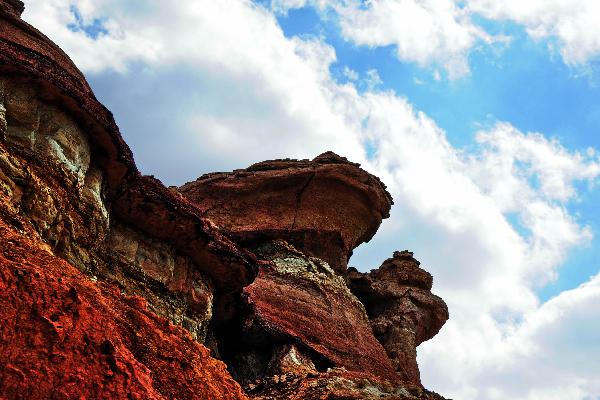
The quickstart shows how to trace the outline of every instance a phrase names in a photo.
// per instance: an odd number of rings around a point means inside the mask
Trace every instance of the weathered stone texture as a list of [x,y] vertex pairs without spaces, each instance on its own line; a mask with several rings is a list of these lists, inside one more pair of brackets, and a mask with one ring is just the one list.
[[386,260],[379,268],[368,273],[360,273],[354,269],[350,270],[347,276],[349,287],[365,306],[375,334],[393,361],[397,371],[413,383],[421,383],[416,357],[416,346],[436,335],[449,317],[448,309],[444,301],[431,293],[433,280],[431,275],[419,267],[420,263],[413,258],[413,253],[406,251],[394,253],[393,257]]
[[188,333],[147,310],[143,299],[122,294],[118,288],[111,284],[91,281],[73,266],[52,254],[24,219],[11,217],[0,210],[0,316],[0,328],[0,397],[7,399],[97,398],[166,399],[242,399],[246,397],[237,383],[230,377],[223,363],[210,357],[208,350],[192,339]]
[[399,384],[380,379],[369,374],[347,371],[343,369],[334,368],[318,374],[299,374],[287,373],[273,376],[252,386],[247,391],[250,398],[256,400],[278,400],[282,399],[297,400],[343,400],[445,400],[442,396],[424,389],[419,385],[412,385],[408,383]]
[[322,259],[338,272],[343,273],[353,249],[362,243],[369,241],[377,230],[383,219],[388,217],[392,201],[383,184],[375,177],[362,170],[359,166],[329,151],[311,160],[276,160],[259,163],[248,168],[227,173],[214,173],[202,176],[178,189],[182,194],[196,204],[204,215],[226,230],[233,238],[242,243],[262,242],[271,239],[283,239],[308,255]]
[[397,379],[391,363],[380,344],[373,335],[363,306],[348,289],[343,279],[339,276],[322,260],[306,256],[284,242],[278,241],[261,246],[257,251],[260,257],[271,262],[270,266],[262,268],[256,280],[249,286],[244,289],[245,296],[252,309],[253,322],[272,334],[287,337],[290,341],[301,344],[328,361],[333,366],[346,368],[351,371],[361,371],[392,380]]

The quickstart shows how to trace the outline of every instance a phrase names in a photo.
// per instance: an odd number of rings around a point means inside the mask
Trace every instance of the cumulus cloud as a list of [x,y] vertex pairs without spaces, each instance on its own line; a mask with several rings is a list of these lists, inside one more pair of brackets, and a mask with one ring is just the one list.
[[[468,347],[477,347],[486,355],[475,360],[454,346],[442,347],[440,342],[429,342],[421,350],[424,359],[431,358],[432,375],[448,373],[442,370],[444,361],[452,364],[463,363],[463,369],[470,369],[470,383],[464,384],[464,370],[450,377],[464,388],[455,395],[461,399],[493,399],[562,400],[567,399],[580,400],[597,399],[600,395],[600,383],[597,378],[600,367],[600,360],[596,355],[600,350],[597,339],[600,334],[600,310],[597,305],[600,300],[600,276],[596,275],[578,288],[565,292],[524,316],[524,322],[505,336],[495,336],[488,333],[493,326],[481,326],[488,329],[485,335],[473,338],[453,326],[449,334],[456,335],[456,343],[468,341]],[[476,340],[487,335],[486,341]]]
[[488,0],[375,0],[366,2],[358,0],[271,0],[271,6],[276,12],[285,13],[290,9],[313,6],[321,10],[331,9],[337,12],[344,37],[356,44],[374,47],[395,46],[398,58],[403,61],[416,63],[423,67],[442,66],[447,72],[450,79],[462,77],[469,73],[469,54],[479,46],[488,46],[498,42],[506,43],[511,39],[507,36],[492,36],[482,26],[475,22],[476,17],[483,17],[492,21],[511,21],[524,27],[529,35],[536,40],[545,39],[550,40],[550,50],[556,44],[564,62],[571,66],[585,66],[600,55],[600,3],[595,0],[558,0],[554,1],[540,0],[508,0],[504,1]]
[[487,0],[468,0],[467,7],[470,11],[494,20],[507,20],[515,22],[524,26],[530,36],[536,39],[556,39],[560,47],[561,55],[567,64],[574,65],[586,63],[600,54],[600,3],[595,0],[580,0],[576,1],[568,0],[532,0],[528,1],[510,0],[501,1]]
[[415,62],[422,66],[439,64],[445,68],[451,79],[463,76],[469,72],[468,55],[478,41],[491,43],[493,38],[483,30],[471,22],[469,13],[451,0],[383,0],[368,2],[366,6],[361,1],[350,1],[335,6],[340,18],[342,33],[346,38],[357,44],[375,47],[394,45],[399,59],[404,61]]
[[[286,39],[272,14],[248,1],[182,2],[175,7],[170,4],[139,1],[125,3],[114,0],[85,1],[33,0],[28,2],[25,17],[50,35],[98,85],[115,111],[127,138],[138,155],[138,161],[145,171],[161,175],[170,181],[180,183],[192,179],[211,165],[222,168],[240,166],[276,155],[291,157],[309,157],[333,147],[357,160],[364,158],[358,137],[348,134],[344,113],[336,112],[335,92],[330,89],[328,66],[335,61],[335,53],[331,47],[316,39]],[[94,40],[81,31],[73,32],[66,26],[75,20],[70,8],[75,5],[86,19],[102,18],[109,33]],[[112,84],[129,87],[128,91],[102,90]],[[127,135],[141,127],[145,128],[143,134]]]
[[[435,291],[447,299],[452,319],[437,337],[420,347],[419,356],[426,386],[459,399],[539,399],[564,393],[564,398],[579,399],[597,395],[598,364],[587,362],[588,372],[571,363],[591,355],[600,356],[600,348],[569,346],[572,337],[579,335],[586,313],[597,299],[600,277],[541,306],[533,289],[551,279],[569,251],[588,242],[591,231],[568,210],[577,197],[576,182],[594,182],[600,172],[600,165],[594,152],[570,151],[539,133],[524,133],[507,123],[500,123],[477,134],[473,153],[453,147],[435,121],[412,106],[409,100],[379,85],[376,91],[358,87],[363,80],[338,83],[328,71],[336,59],[335,50],[320,37],[286,38],[271,11],[247,0],[181,1],[175,6],[165,2],[101,0],[29,0],[25,17],[58,42],[89,75],[100,98],[112,109],[144,173],[154,173],[168,184],[180,184],[210,170],[240,168],[259,160],[277,157],[310,157],[330,149],[361,163],[388,184],[397,204],[373,243],[359,250],[352,261],[364,270],[376,266],[395,249],[411,248],[435,277]],[[446,29],[456,32],[458,42],[472,34],[453,24],[465,23],[463,9],[441,0],[441,11],[430,10],[434,1],[405,1],[424,22],[444,11],[449,28],[437,26],[423,35],[445,56],[439,59],[449,69],[456,57],[463,58],[467,47],[454,47],[435,36]],[[360,8],[348,1],[339,10],[361,30],[360,18],[384,18],[379,7],[393,3],[385,0]],[[79,9],[82,27],[102,23],[103,33],[95,38],[83,29],[68,29],[77,19],[72,7]],[[280,10],[305,5],[304,1],[279,1]],[[413,37],[407,46],[428,47]],[[515,215],[525,231],[510,222]]]
[[358,0],[271,0],[271,8],[277,12],[286,13],[289,9],[300,8],[310,5],[321,10],[328,9],[335,11],[339,19],[342,34],[344,38],[356,44],[372,47],[394,46],[398,58],[403,61],[416,63],[422,67],[439,66],[445,69],[450,79],[454,79],[465,76],[470,70],[468,60],[469,54],[479,42],[490,43],[501,38],[494,38],[472,22],[470,13],[454,0],[382,0],[365,2]]

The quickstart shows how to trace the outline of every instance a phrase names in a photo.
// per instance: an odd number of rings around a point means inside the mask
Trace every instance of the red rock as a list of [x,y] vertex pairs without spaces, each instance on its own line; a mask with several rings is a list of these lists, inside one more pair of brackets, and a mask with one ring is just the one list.
[[102,283],[93,283],[73,266],[51,254],[46,245],[28,237],[35,237],[35,232],[25,229],[19,232],[12,226],[26,226],[26,222],[17,220],[5,221],[5,214],[0,214],[0,326],[0,352],[2,359],[0,366],[0,397],[8,399],[89,398],[177,399],[246,399],[238,384],[230,376],[223,363],[210,357],[208,350],[190,337],[186,331],[169,323],[146,309],[144,299],[122,295],[118,288]]
[[[419,386],[414,348],[435,334],[448,316],[444,303],[430,292],[432,279],[407,253],[399,253],[371,274],[346,273],[347,260],[356,246],[371,239],[393,204],[383,184],[356,164],[329,152],[310,160],[277,160],[258,163],[244,170],[206,175],[178,190],[165,188],[158,180],[140,174],[111,114],[98,102],[84,77],[64,52],[37,30],[20,19],[24,4],[18,0],[0,0],[0,293],[0,354],[0,398],[70,398],[231,399],[246,398],[233,377],[244,384],[256,399],[383,398],[440,399]],[[233,378],[199,341],[204,341],[227,362]]]
[[332,366],[344,368],[350,371],[360,371],[388,380],[398,380],[393,367],[380,343],[374,337],[366,314],[362,305],[350,292],[341,277],[319,259],[307,257],[284,242],[279,241],[262,246],[257,252],[260,256],[272,263],[270,267],[262,267],[255,281],[243,290],[249,304],[252,308],[251,323],[257,325],[275,337],[286,337],[293,343],[299,344],[328,361]]
[[225,230],[238,242],[247,244],[272,239],[284,239],[305,253],[322,259],[338,272],[344,272],[350,255],[355,247],[370,240],[377,230],[383,219],[388,217],[392,201],[391,197],[380,180],[359,168],[358,164],[352,163],[329,151],[311,160],[276,160],[259,163],[244,170],[239,170],[229,173],[214,173],[203,176],[178,188],[182,194],[196,204],[203,214]]
[[393,257],[385,261],[379,268],[368,273],[362,273],[350,268],[347,278],[349,287],[365,306],[375,334],[393,361],[397,371],[408,380],[414,383],[421,383],[416,357],[416,346],[436,335],[449,317],[448,309],[444,301],[431,293],[432,281],[431,275],[419,267],[420,263],[413,258],[413,253],[406,251],[394,253]]

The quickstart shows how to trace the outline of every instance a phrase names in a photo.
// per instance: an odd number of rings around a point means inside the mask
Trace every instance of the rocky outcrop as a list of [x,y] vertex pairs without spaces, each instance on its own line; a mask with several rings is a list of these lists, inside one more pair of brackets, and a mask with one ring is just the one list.
[[371,239],[390,210],[392,199],[379,179],[330,151],[310,160],[277,160],[261,162],[244,170],[206,175],[179,188],[167,189],[160,181],[140,174],[110,112],[98,102],[82,74],[54,43],[20,19],[24,4],[18,0],[0,0],[0,292],[0,352],[0,398],[103,398],[328,399],[441,399],[421,387],[416,362],[416,345],[434,336],[449,316],[442,300],[431,294],[432,279],[407,252],[397,253],[377,270],[365,275],[346,266],[353,249]]
[[113,284],[92,281],[67,262],[53,255],[48,245],[37,239],[37,233],[21,218],[14,218],[0,211],[0,316],[0,328],[0,395],[3,399],[96,398],[167,399],[246,399],[239,385],[232,379],[223,363],[212,358],[206,348],[196,341],[183,329],[170,324],[147,309],[145,299],[125,295]]
[[[332,153],[326,153],[311,161],[279,160],[260,163],[244,170],[206,175],[178,189],[194,202],[205,216],[225,228],[236,241],[252,249],[263,262],[256,280],[244,289],[245,310],[241,312],[237,327],[227,328],[243,339],[232,348],[225,342],[222,347],[229,348],[231,359],[224,354],[237,379],[247,388],[297,369],[319,375],[329,368],[341,368],[391,382],[400,381],[420,386],[420,379],[416,356],[416,346],[437,333],[449,316],[445,303],[431,292],[432,278],[408,252],[397,252],[376,271],[364,275],[353,268],[346,272],[346,258],[360,241],[355,233],[377,229],[389,209],[391,199],[380,182],[354,164]],[[316,248],[304,235],[306,230],[314,235],[313,239],[324,247]],[[324,228],[341,240],[328,241],[320,230]],[[281,370],[271,367],[293,358],[290,353],[296,354],[294,365],[284,362]],[[328,264],[327,259],[337,262],[335,271]],[[330,257],[337,250],[342,257]]]
[[[282,373],[288,366],[286,358],[293,359],[292,352],[296,354],[296,367],[316,371],[336,366],[351,371],[359,371],[393,381],[398,379],[392,365],[380,343],[374,338],[364,307],[348,289],[343,279],[339,276],[322,260],[306,256],[283,241],[269,242],[256,250],[260,258],[271,263],[262,267],[256,280],[243,291],[250,310],[244,321],[242,337],[246,338],[260,337],[268,343],[278,343],[275,349],[285,348],[284,352],[277,351],[269,355],[270,371],[265,367],[259,369],[253,378],[262,378],[266,375]],[[261,342],[253,343],[249,340],[245,347],[237,351],[261,352]],[[280,365],[285,368],[272,368]],[[239,366],[247,370],[248,366]]]
[[406,251],[394,253],[393,257],[386,260],[379,268],[368,273],[361,273],[354,269],[350,270],[347,277],[349,287],[365,306],[375,334],[386,350],[397,371],[413,383],[420,383],[419,371],[416,359],[416,347],[423,342],[430,339],[436,335],[449,317],[448,309],[444,301],[431,293],[433,280],[431,275],[419,267],[420,263],[413,258],[413,253]]
[[[2,0],[0,11],[0,75],[9,86],[1,89],[3,106],[6,110],[6,141],[19,144],[14,148],[19,155],[29,156],[28,163],[40,164],[49,161],[63,166],[87,178],[86,171],[97,170],[102,187],[101,199],[111,206],[111,214],[147,235],[171,242],[181,252],[195,260],[198,268],[226,290],[237,290],[251,281],[255,274],[252,257],[222,235],[184,199],[170,191],[153,178],[142,176],[135,165],[130,149],[124,142],[111,113],[98,102],[82,74],[63,51],[42,34],[19,18],[22,2]],[[42,154],[38,151],[45,141],[49,141],[49,153]],[[231,262],[226,265],[222,264],[227,258]],[[70,154],[77,158],[69,159]]]
[[139,173],[111,115],[95,98],[85,79],[64,53],[44,36],[19,18],[22,2],[2,0],[0,10],[0,188],[7,197],[4,204],[13,214],[25,217],[55,252],[89,275],[115,282],[128,293],[146,297],[151,309],[175,323],[188,327],[201,340],[206,335],[214,303],[223,309],[256,275],[256,260],[254,255],[231,241],[182,196],[169,190],[156,180]]
[[[82,75],[63,52],[43,35],[19,18],[24,6],[19,0],[0,0],[0,210],[1,222],[27,233],[27,237],[65,262],[39,276],[39,291],[48,283],[51,294],[58,290],[65,271],[73,272],[73,267],[86,274],[72,279],[88,279],[89,285],[121,292],[125,295],[144,298],[148,305],[147,315],[155,313],[184,328],[200,342],[211,336],[210,325],[220,318],[227,319],[227,306],[256,275],[256,257],[226,237],[192,205],[180,195],[169,190],[156,180],[139,173],[111,115],[96,99]],[[57,358],[52,360],[55,370],[47,373],[62,374],[61,380],[78,379],[76,375],[92,361],[74,358],[86,344],[88,333],[115,327],[111,341],[147,342],[154,353],[173,347],[175,358],[161,365],[153,364],[152,359],[130,358],[127,377],[134,367],[157,380],[167,380],[171,374],[167,365],[175,368],[177,360],[190,359],[197,371],[216,362],[209,357],[206,349],[185,343],[187,353],[177,349],[186,334],[157,319],[142,330],[130,309],[117,310],[119,321],[108,311],[125,297],[115,296],[113,300],[91,314],[107,314],[105,319],[88,317],[81,329],[63,331],[71,347],[64,347],[64,355],[73,351],[68,368]],[[23,317],[6,326],[5,342],[22,330],[25,341],[39,336],[29,309],[45,311],[62,306],[62,301],[41,291],[34,296],[46,296],[43,304],[25,304]],[[33,345],[7,352],[6,362],[40,358],[42,349]],[[36,391],[35,365],[28,364],[20,369],[22,377],[18,392]],[[111,382],[107,377],[99,384],[121,391],[119,397],[139,389],[132,379],[116,382],[118,373]],[[175,371],[178,380],[170,386],[204,385],[192,375],[193,369]],[[205,384],[214,385],[232,379],[222,367],[217,377],[206,375]],[[18,264],[5,262],[1,268],[10,275]],[[143,337],[130,339],[124,337],[138,329]],[[36,254],[25,252],[20,260],[25,263]],[[88,300],[92,307],[103,300],[92,296]],[[95,370],[81,376],[94,382]],[[170,337],[161,331],[163,326],[174,332]],[[2,369],[0,379],[9,379],[7,371]],[[224,311],[215,318],[212,311],[217,308]],[[32,269],[38,261],[32,258]]]
[[224,229],[233,239],[248,246],[268,240],[284,239],[305,254],[325,260],[335,271],[344,272],[353,249],[372,238],[384,218],[388,218],[392,200],[381,181],[347,160],[329,151],[311,160],[275,160],[258,163],[244,170],[238,170],[228,173],[211,173],[186,184],[178,190],[196,205],[202,214]]

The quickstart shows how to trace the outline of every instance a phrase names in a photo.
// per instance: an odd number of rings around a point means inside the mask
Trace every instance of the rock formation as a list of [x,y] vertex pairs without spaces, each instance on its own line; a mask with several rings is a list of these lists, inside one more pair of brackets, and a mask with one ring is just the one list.
[[96,99],[82,74],[65,54],[44,35],[20,19],[24,4],[18,0],[0,0],[0,293],[0,354],[0,398],[15,399],[76,398],[289,399],[442,399],[421,387],[416,360],[416,346],[435,335],[449,316],[444,302],[431,293],[431,276],[419,268],[411,253],[397,253],[377,270],[367,274],[346,267],[353,249],[371,239],[390,210],[392,199],[378,179],[342,157],[328,151],[312,160],[277,160],[258,163],[244,170],[206,175],[179,188],[166,189],[158,180],[140,174],[112,116]]
[[387,259],[379,268],[368,273],[361,273],[354,269],[350,270],[347,278],[350,289],[365,306],[374,334],[383,345],[398,372],[409,381],[419,383],[420,379],[416,356],[416,347],[423,342],[435,336],[449,317],[447,306],[442,299],[431,293],[433,280],[431,275],[419,267],[420,263],[413,258],[413,253],[406,251],[394,253],[393,258]]
[[196,204],[203,214],[225,230],[236,241],[249,245],[269,239],[284,239],[307,255],[317,257],[327,262],[335,271],[344,272],[353,249],[372,238],[384,218],[389,217],[390,208],[393,203],[391,197],[380,180],[364,171],[355,164],[329,151],[311,160],[275,160],[258,163],[244,170],[239,170],[228,173],[214,173],[205,175],[179,189],[182,194]]
[[3,322],[0,326],[0,398],[7,399],[133,398],[138,399],[246,399],[240,387],[229,375],[224,364],[212,358],[206,348],[195,340],[182,328],[174,326],[147,309],[145,300],[139,297],[124,295],[116,285],[103,281],[94,282],[66,261],[54,255],[45,243],[41,242],[29,223],[21,218],[5,214],[3,210],[0,214],[0,313]]

